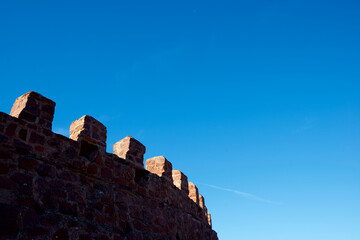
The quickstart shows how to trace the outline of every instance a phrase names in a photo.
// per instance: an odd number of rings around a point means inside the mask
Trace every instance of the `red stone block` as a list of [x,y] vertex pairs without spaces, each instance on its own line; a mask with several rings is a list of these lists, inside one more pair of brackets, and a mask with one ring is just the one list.
[[56,175],[56,170],[54,166],[49,165],[45,164],[40,164],[42,165],[38,165],[36,169],[37,172],[40,176],[54,178]]
[[81,143],[80,155],[87,156],[91,154],[94,151],[101,150],[99,151],[106,152],[106,137],[107,131],[105,126],[94,118],[90,116],[86,115],[73,122],[70,127],[70,138]]
[[52,239],[55,240],[69,240],[69,235],[67,230],[63,228],[58,230],[53,234],[53,235]]
[[145,146],[138,141],[134,138],[130,136],[128,136],[113,145],[113,153],[119,157],[128,160],[132,162],[137,166],[143,168],[143,157],[145,153],[146,149]]
[[47,129],[51,130],[53,118],[55,110],[55,102],[49,99],[44,97],[38,93],[31,91],[17,98],[11,110],[10,116],[16,117],[25,121],[30,122]]
[[87,173],[92,174],[96,174],[97,172],[97,165],[95,164],[89,164],[87,168]]
[[211,226],[212,226],[211,214],[208,212],[207,213],[208,224]]
[[30,171],[34,169],[34,168],[37,164],[37,161],[34,159],[27,157],[20,157],[19,160],[19,167],[23,169],[28,170]]
[[19,229],[19,218],[20,214],[19,210],[16,206],[0,203],[0,238],[3,239],[12,239],[13,236],[18,233]]
[[191,182],[190,181],[188,185],[189,191],[189,198],[193,200],[196,204],[199,204],[199,197],[198,188]]
[[27,136],[27,132],[29,132],[25,129],[21,129],[19,132],[19,135],[18,135],[21,140],[26,141],[27,139],[26,140]]
[[66,181],[75,182],[78,180],[78,175],[75,173],[71,171],[63,171],[57,175],[62,179]]
[[206,209],[204,208],[205,206],[205,201],[204,197],[200,194],[199,195],[199,205],[202,209]]
[[35,149],[34,147],[35,151],[40,152],[44,152],[44,150],[45,150],[43,146],[37,145],[36,147],[35,145]]
[[0,189],[15,190],[17,186],[17,184],[13,181],[7,177],[0,176]]
[[7,174],[9,171],[9,165],[6,163],[0,163],[0,174]]
[[113,175],[111,169],[107,168],[102,168],[101,171],[101,176],[102,178],[111,179],[113,178]]
[[11,137],[12,137],[16,134],[15,133],[17,126],[16,124],[12,123],[13,124],[9,124],[7,127],[5,132],[6,136]]
[[167,180],[172,182],[172,164],[163,156],[158,156],[148,159],[147,159],[145,164],[148,171],[166,179]]
[[187,196],[189,193],[188,184],[188,180],[187,176],[180,171],[178,170],[173,170],[172,173],[173,184],[178,188],[186,193]]
[[30,136],[29,142],[33,144],[37,144],[44,145],[45,141],[45,137],[41,135],[36,132],[32,132]]

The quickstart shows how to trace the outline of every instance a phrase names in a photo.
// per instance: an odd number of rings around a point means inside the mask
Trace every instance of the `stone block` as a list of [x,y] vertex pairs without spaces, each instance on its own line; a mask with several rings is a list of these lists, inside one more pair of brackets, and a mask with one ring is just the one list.
[[180,171],[178,170],[173,170],[172,172],[173,184],[178,188],[186,193],[187,196],[189,193],[188,184],[188,180],[187,176]]
[[212,226],[211,214],[208,212],[207,213],[208,224],[211,226]]
[[81,143],[81,147],[80,154],[85,156],[96,150],[106,151],[106,145],[107,131],[105,126],[94,118],[88,115],[84,115],[84,116],[77,120],[73,122],[70,127],[70,138]]
[[21,119],[27,122],[33,123],[50,130],[52,129],[52,123],[55,110],[55,102],[43,96],[36,92],[31,91],[17,98],[11,110],[10,115],[17,118]]
[[142,144],[134,138],[130,136],[128,136],[113,145],[113,153],[121,158],[126,159],[134,163],[134,164],[143,168],[143,157],[145,153],[146,149],[144,145]]
[[172,164],[163,156],[158,156],[146,160],[145,166],[146,164],[146,169],[152,173],[156,174],[161,177],[163,177],[168,180],[171,181],[172,181]]
[[206,209],[204,208],[205,206],[205,201],[204,197],[200,194],[199,195],[199,205],[202,209]]
[[188,184],[189,194],[189,198],[193,200],[196,204],[199,204],[199,194],[198,189],[195,185],[194,183],[190,182]]

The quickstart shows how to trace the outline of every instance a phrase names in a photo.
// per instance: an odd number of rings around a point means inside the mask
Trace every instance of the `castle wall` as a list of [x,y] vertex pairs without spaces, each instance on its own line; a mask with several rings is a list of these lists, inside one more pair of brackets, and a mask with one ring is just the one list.
[[144,146],[135,139],[129,136],[114,144],[114,154],[106,153],[106,127],[90,116],[85,116],[73,122],[70,128],[70,138],[52,132],[51,128],[55,107],[55,103],[35,92],[29,92],[16,100],[10,115],[0,112],[0,239],[74,239],[119,240],[123,239],[146,240],[164,239],[179,240],[217,240],[217,233],[211,229],[211,218],[205,206],[204,198],[200,195],[200,203],[198,191],[195,185],[187,182],[187,177],[178,170],[172,170],[172,164],[164,157],[157,157],[147,160],[146,170],[143,165]]

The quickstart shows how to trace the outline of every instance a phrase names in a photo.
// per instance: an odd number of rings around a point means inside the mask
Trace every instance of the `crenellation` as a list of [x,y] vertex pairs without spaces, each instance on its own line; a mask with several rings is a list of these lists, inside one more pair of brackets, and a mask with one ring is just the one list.
[[173,170],[172,172],[173,184],[178,188],[186,193],[186,195],[189,195],[188,180],[187,176],[180,171],[178,170]]
[[203,210],[205,206],[205,199],[200,193],[199,196],[199,205]]
[[143,157],[145,153],[146,149],[144,145],[134,138],[130,136],[127,136],[113,145],[113,153],[119,157],[128,160],[133,163],[137,166],[141,168],[143,168]]
[[[15,105],[12,117],[0,111],[0,212],[8,215],[0,214],[0,223],[4,226],[0,230],[0,239],[33,239],[35,231],[39,239],[54,239],[61,238],[74,240],[83,239],[131,239],[135,237],[142,239],[190,239],[217,240],[216,232],[211,229],[211,215],[207,212],[204,202],[195,185],[187,181],[187,177],[178,170],[172,170],[172,165],[163,155],[146,160],[146,169],[143,168],[143,156],[146,148],[138,141],[128,136],[114,145],[114,154],[106,153],[106,127],[95,119],[86,115],[72,123],[70,127],[70,138],[52,132],[50,123],[43,124],[45,119],[50,120],[41,111],[52,112],[51,107],[55,108],[55,103],[34,92],[22,95]],[[21,113],[33,114],[35,121],[27,115]]]
[[44,128],[51,130],[53,118],[55,110],[55,102],[35,92],[31,91],[17,98],[11,110],[10,115],[28,122],[34,123]]
[[208,211],[207,213],[207,217],[208,223],[211,227],[212,226],[212,222],[211,215]]
[[194,183],[190,182],[188,184],[189,194],[189,198],[194,201],[198,206],[199,204],[199,194],[198,189],[195,185]]
[[96,150],[99,150],[105,153],[106,149],[106,139],[107,131],[105,126],[94,118],[88,115],[85,115],[79,119],[71,123],[70,130],[70,138],[81,143],[81,154],[85,156]]
[[167,180],[172,182],[172,164],[163,156],[159,156],[148,159],[147,159],[145,164],[146,166],[146,170],[147,170],[152,173],[156,174],[161,177],[162,177]]

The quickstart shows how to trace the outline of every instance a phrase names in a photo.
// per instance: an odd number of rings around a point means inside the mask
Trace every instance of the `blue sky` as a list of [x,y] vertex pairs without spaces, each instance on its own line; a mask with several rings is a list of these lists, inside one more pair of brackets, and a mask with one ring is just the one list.
[[360,32],[359,1],[210,1],[14,1],[2,0],[0,4],[0,77],[1,81],[0,110],[9,113],[13,103],[17,97],[33,89],[57,102],[53,130],[67,136],[70,123],[86,113],[100,120],[108,129],[108,151],[112,153],[112,144],[130,134],[147,146],[146,158],[163,154],[171,161],[175,169],[183,171],[199,188],[213,217],[213,226],[221,240],[319,240],[360,240]]

